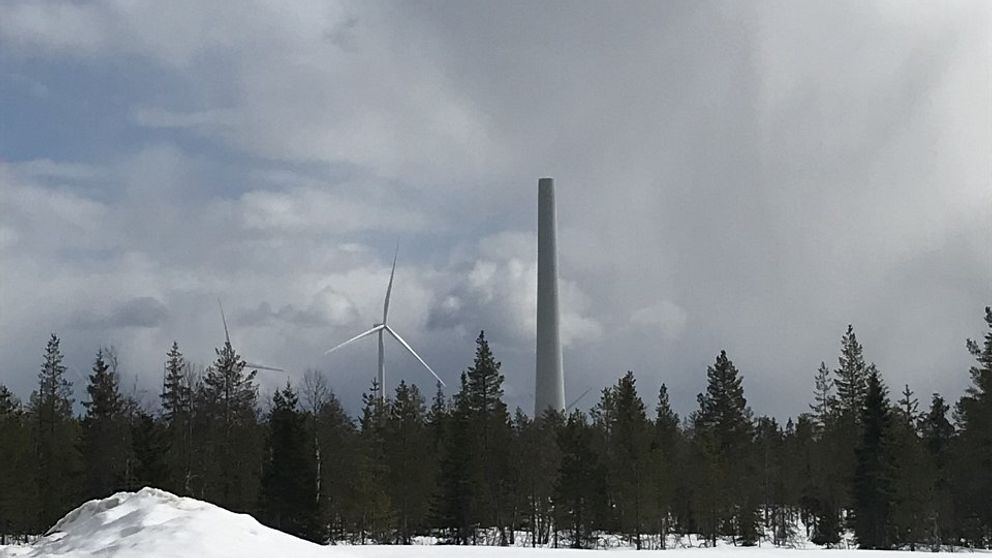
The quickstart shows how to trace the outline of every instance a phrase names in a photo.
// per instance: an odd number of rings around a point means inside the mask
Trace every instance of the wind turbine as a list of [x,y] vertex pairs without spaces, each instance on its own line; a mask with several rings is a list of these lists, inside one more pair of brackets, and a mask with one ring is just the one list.
[[325,355],[333,352],[367,336],[378,334],[378,373],[377,378],[380,400],[384,400],[385,388],[385,366],[384,343],[384,334],[389,334],[420,362],[443,387],[447,385],[400,335],[387,324],[388,312],[398,253],[397,245],[384,301],[382,322],[376,324],[370,329],[326,351]]
[[[245,362],[245,368],[256,370],[261,370],[279,372],[284,372],[283,369],[256,364],[248,362]],[[225,315],[222,304],[218,297],[218,303],[225,333],[226,344],[230,346],[231,342]]]

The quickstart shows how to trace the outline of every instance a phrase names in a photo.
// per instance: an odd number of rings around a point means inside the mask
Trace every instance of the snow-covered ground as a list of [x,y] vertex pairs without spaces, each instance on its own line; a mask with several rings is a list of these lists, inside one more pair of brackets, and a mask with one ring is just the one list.
[[[195,499],[179,497],[157,489],[146,488],[136,493],[119,493],[106,499],[90,501],[68,514],[53,527],[49,534],[30,545],[0,546],[0,558],[103,558],[332,558],[336,557],[379,558],[471,557],[480,558],[547,558],[552,553],[565,553],[571,556],[588,555],[596,551],[485,547],[429,546],[326,546],[310,543],[264,526],[248,515],[237,514]],[[688,548],[642,552],[637,555],[662,555],[666,558],[751,558],[771,555],[776,558],[809,558],[814,549],[740,548],[726,546],[708,549]],[[867,558],[873,551],[829,550],[831,558]],[[893,552],[884,552],[885,556],[892,557]]]

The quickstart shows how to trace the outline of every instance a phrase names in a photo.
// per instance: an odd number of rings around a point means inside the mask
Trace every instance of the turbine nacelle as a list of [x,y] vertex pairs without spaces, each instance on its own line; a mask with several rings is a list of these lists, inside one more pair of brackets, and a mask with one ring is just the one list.
[[447,385],[435,372],[397,332],[387,325],[388,312],[395,272],[398,250],[397,244],[383,306],[383,318],[381,323],[374,324],[372,328],[355,336],[328,350],[324,354],[329,354],[354,342],[371,335],[378,334],[379,345],[378,364],[378,373],[379,395],[380,399],[384,398],[385,388],[385,364],[383,334],[385,332],[406,349],[443,387]]

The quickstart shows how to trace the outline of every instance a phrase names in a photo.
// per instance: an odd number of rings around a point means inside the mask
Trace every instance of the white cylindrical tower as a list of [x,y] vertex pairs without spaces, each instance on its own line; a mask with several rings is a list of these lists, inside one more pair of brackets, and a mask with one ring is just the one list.
[[558,283],[558,261],[556,235],[557,223],[554,182],[552,178],[540,178],[538,184],[538,263],[537,298],[536,378],[535,395],[535,418],[539,417],[548,409],[565,411],[564,390],[564,380],[559,330]]

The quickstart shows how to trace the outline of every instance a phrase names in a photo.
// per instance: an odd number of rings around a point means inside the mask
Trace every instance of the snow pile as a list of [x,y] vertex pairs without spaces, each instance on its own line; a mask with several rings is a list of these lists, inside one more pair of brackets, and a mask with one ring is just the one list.
[[[537,548],[462,547],[454,546],[391,546],[338,547],[318,545],[263,526],[250,516],[234,513],[198,500],[176,496],[161,490],[146,488],[136,493],[122,492],[105,499],[90,501],[68,514],[53,527],[46,536],[29,545],[0,547],[0,558],[347,558],[546,558],[561,556],[578,558],[598,555],[596,551],[553,550]],[[815,553],[828,552],[830,558],[891,558],[909,555],[902,552],[839,550],[832,551],[770,548],[738,548],[727,546],[706,549],[684,548],[640,552],[636,555],[663,558],[814,558]]]
[[46,536],[27,546],[0,547],[0,558],[39,558],[44,557],[77,558],[104,557],[127,558],[218,558],[225,557],[264,558],[286,556],[297,558],[352,556],[357,554],[345,550],[318,545],[263,526],[250,516],[231,512],[211,504],[189,498],[179,497],[161,490],[145,488],[136,493],[122,492],[105,499],[89,501],[68,514],[55,525]]

